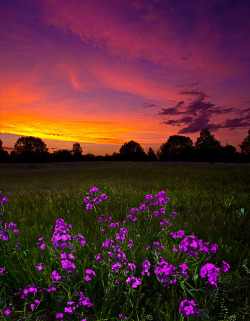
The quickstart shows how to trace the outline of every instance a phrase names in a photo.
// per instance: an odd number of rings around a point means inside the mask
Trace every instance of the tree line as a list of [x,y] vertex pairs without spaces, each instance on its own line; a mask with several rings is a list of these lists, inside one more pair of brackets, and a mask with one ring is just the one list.
[[237,152],[235,147],[231,145],[222,146],[220,142],[210,132],[206,127],[202,131],[194,144],[190,137],[179,135],[173,135],[169,137],[167,141],[160,146],[159,150],[155,153],[151,146],[146,154],[144,150],[139,143],[132,140],[123,144],[118,153],[114,152],[112,155],[98,156],[89,153],[83,155],[83,150],[79,143],[74,143],[71,150],[63,149],[49,153],[45,143],[41,139],[30,136],[25,136],[18,138],[14,146],[14,150],[9,154],[2,146],[3,143],[0,139],[0,162],[58,162],[100,160],[131,161],[176,161],[199,162],[250,162],[250,128],[246,138],[241,142],[240,146],[241,152]]

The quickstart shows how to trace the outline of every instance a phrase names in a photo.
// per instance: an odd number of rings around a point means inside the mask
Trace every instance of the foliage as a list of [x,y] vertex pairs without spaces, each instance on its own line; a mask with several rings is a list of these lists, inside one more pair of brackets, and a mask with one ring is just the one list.
[[119,151],[120,155],[123,160],[138,161],[144,160],[146,159],[146,155],[143,149],[140,144],[132,140],[131,141],[124,143],[121,147]]
[[219,141],[215,139],[214,135],[211,134],[209,130],[206,128],[201,130],[200,135],[197,139],[196,144],[195,142],[195,147],[198,152],[201,159],[210,159],[208,160],[213,161],[216,159],[216,155],[219,151],[221,146]]
[[147,160],[150,161],[156,161],[157,159],[157,157],[154,151],[150,146],[147,154]]
[[76,160],[81,160],[82,152],[82,148],[79,143],[74,143],[73,146],[72,151],[73,155],[73,159]]
[[170,136],[167,142],[161,145],[159,150],[158,153],[158,158],[161,160],[169,160],[173,161],[180,160],[188,160],[192,159],[193,146],[193,142],[192,141],[189,137],[178,135],[174,135]]
[[239,146],[240,146],[242,153],[246,154],[246,155],[250,156],[250,128],[248,131],[248,136],[243,140]]
[[30,136],[24,136],[19,138],[18,138],[14,146],[15,151],[16,153],[29,152],[46,152],[49,150],[46,148],[46,144],[39,138],[37,138]]

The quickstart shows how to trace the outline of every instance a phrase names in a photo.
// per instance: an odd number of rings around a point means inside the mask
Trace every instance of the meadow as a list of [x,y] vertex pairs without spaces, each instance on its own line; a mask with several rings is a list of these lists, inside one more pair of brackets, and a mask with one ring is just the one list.
[[[114,320],[199,320],[249,320],[250,233],[249,208],[250,200],[249,181],[250,167],[246,165],[237,165],[153,162],[138,163],[130,162],[77,162],[73,163],[29,164],[0,164],[0,180],[1,200],[4,196],[9,200],[2,205],[0,232],[8,225],[10,235],[7,241],[0,238],[0,317],[4,320],[81,320],[95,321]],[[211,264],[212,274],[206,270],[204,276],[201,271],[206,264]],[[13,221],[17,226],[9,225]],[[91,190],[94,186],[99,190]]]

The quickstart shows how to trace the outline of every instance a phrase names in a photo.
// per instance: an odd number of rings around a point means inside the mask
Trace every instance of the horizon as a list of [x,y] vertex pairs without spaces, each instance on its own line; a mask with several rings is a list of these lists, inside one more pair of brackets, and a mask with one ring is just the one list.
[[6,149],[11,149],[20,136],[32,136],[41,138],[49,149],[71,149],[74,142],[80,142],[84,152],[99,155],[111,154],[118,151],[124,143],[133,140],[141,144],[145,151],[151,146],[155,151],[173,135],[188,136],[195,142],[202,128],[207,128],[223,146],[232,144],[239,152],[239,144],[244,140],[250,127],[250,60],[249,56],[250,34],[250,2],[246,0],[219,2],[215,0],[183,2],[155,0],[132,0],[82,1],[78,0],[54,2],[47,0],[14,0],[2,3],[0,13],[1,43],[0,136]]

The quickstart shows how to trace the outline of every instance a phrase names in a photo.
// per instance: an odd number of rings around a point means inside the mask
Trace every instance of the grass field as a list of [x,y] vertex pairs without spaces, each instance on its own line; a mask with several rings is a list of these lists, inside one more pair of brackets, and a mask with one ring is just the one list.
[[[54,320],[57,313],[63,312],[66,302],[73,300],[80,290],[87,294],[94,307],[73,314],[64,312],[63,320],[109,320],[119,320],[126,315],[129,320],[183,320],[184,316],[179,314],[180,300],[193,299],[202,310],[199,318],[203,320],[249,320],[250,315],[248,301],[249,289],[250,227],[249,214],[250,194],[249,187],[250,167],[246,165],[228,165],[161,163],[102,162],[85,162],[79,163],[27,164],[0,164],[0,189],[8,201],[4,208],[6,214],[3,219],[3,223],[16,222],[19,234],[13,235],[9,242],[0,241],[0,267],[5,268],[4,276],[0,276],[2,317],[8,320]],[[177,217],[163,232],[159,227],[159,222],[151,217],[148,221],[140,217],[135,225],[124,225],[128,230],[129,238],[134,240],[133,248],[128,248],[127,239],[120,248],[125,251],[130,262],[136,263],[137,267],[133,275],[140,276],[142,263],[147,257],[153,266],[159,257],[144,251],[146,247],[157,241],[168,249],[160,255],[174,265],[184,262],[189,266],[190,280],[180,280],[179,285],[163,286],[155,276],[153,267],[149,278],[143,277],[141,287],[129,288],[124,281],[125,272],[114,273],[122,280],[117,285],[114,276],[107,277],[110,266],[104,264],[100,265],[95,259],[95,255],[101,251],[103,242],[108,238],[114,238],[119,228],[106,228],[106,232],[100,232],[98,221],[100,214],[112,217],[112,222],[120,222],[120,226],[132,207],[139,208],[148,193],[154,195],[164,190],[171,201],[165,205],[167,215],[177,211]],[[82,234],[86,240],[86,246],[75,250],[79,273],[70,279],[64,276],[63,281],[55,282],[59,289],[54,294],[41,292],[39,304],[33,310],[28,307],[36,298],[32,296],[23,299],[12,294],[32,284],[45,289],[51,281],[51,273],[54,269],[63,274],[60,262],[56,256],[58,251],[49,244],[44,251],[38,248],[36,244],[40,237],[44,237],[45,243],[50,244],[56,222],[60,217],[72,226],[72,235]],[[218,247],[216,255],[211,259],[215,263],[226,261],[231,267],[227,275],[218,285],[218,292],[199,278],[197,270],[201,261],[206,262],[205,256],[198,256],[193,259],[179,252],[175,257],[171,247],[178,245],[169,235],[169,231],[185,230],[185,235],[194,235],[206,242],[216,243]],[[108,196],[108,200],[99,204],[94,210],[87,211],[83,199],[93,185]],[[89,282],[82,282],[86,268],[94,270],[97,275]],[[44,268],[39,272],[36,267],[42,261]],[[3,313],[7,308],[11,311],[10,316]],[[18,249],[14,247],[15,242],[21,243]],[[194,315],[189,320],[198,319]]]

